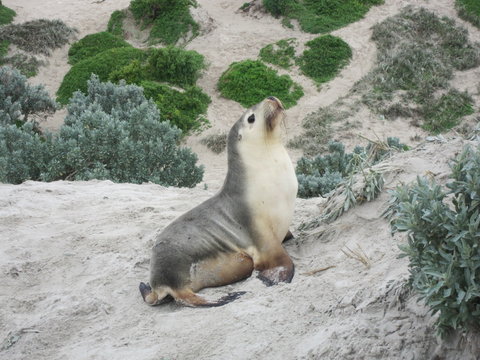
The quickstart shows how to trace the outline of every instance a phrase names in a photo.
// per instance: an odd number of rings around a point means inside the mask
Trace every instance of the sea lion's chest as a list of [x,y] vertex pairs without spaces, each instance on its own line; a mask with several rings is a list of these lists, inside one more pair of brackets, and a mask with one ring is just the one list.
[[262,237],[272,237],[277,240],[281,241],[287,232],[292,220],[295,202],[298,186],[296,175],[290,158],[282,144],[260,148],[255,151],[244,152],[242,155],[245,166],[246,194],[247,203],[249,207],[256,230],[262,233]]

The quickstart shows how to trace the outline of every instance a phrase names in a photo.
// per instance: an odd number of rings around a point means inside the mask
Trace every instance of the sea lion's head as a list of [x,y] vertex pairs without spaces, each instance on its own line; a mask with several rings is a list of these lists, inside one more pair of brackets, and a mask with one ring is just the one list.
[[[285,110],[283,105],[280,100],[275,97],[271,96],[247,110],[244,113],[234,126],[230,137],[229,142],[234,140],[253,144],[261,142],[262,143],[269,142],[281,139],[281,124],[285,117]],[[235,135],[235,139],[231,138]]]

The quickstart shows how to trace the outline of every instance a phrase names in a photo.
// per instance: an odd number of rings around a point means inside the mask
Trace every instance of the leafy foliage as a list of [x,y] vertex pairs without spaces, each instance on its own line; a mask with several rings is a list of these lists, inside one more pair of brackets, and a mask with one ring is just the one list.
[[109,79],[109,75],[114,71],[120,69],[135,60],[143,60],[146,56],[145,51],[131,47],[123,47],[121,48],[116,48],[105,51],[95,56],[87,58],[75,64],[65,76],[57,92],[57,101],[63,104],[67,104],[74,92],[78,90],[86,93],[87,89],[87,82],[90,78],[92,73],[96,74],[102,82]]
[[50,147],[51,145],[51,136],[41,136],[32,122],[27,122],[22,125],[0,124],[0,183],[9,183],[18,184],[28,180],[39,180],[46,169],[47,165],[51,159]]
[[144,81],[139,84],[144,88],[145,97],[152,99],[156,104],[160,110],[163,120],[168,120],[173,124],[180,128],[185,133],[192,131],[198,130],[208,122],[204,115],[207,111],[209,105],[211,101],[210,97],[204,93],[201,89],[195,86],[189,87],[182,92],[174,89],[167,85],[149,81]]
[[36,129],[37,126],[33,117],[41,113],[53,113],[56,109],[56,104],[49,96],[46,90],[41,85],[33,86],[29,85],[26,78],[17,70],[3,65],[0,69],[0,82],[3,86],[0,86],[0,126],[13,125],[21,126],[29,120],[32,120]]
[[15,11],[3,5],[2,4],[0,0],[0,25],[3,25],[11,23],[16,15]]
[[456,0],[455,3],[459,16],[463,19],[470,22],[474,25],[480,28],[480,2],[473,0]]
[[234,100],[246,107],[249,107],[272,95],[280,99],[286,108],[294,106],[299,98],[303,96],[303,91],[299,84],[294,83],[288,75],[283,75],[279,76],[276,70],[271,69],[261,62],[252,60],[244,60],[246,61],[232,63],[228,69],[221,75],[218,85],[219,90],[224,97]]
[[392,192],[389,208],[385,214],[392,217],[392,232],[408,232],[407,244],[400,246],[404,256],[409,256],[410,282],[434,313],[438,312],[437,329],[442,336],[452,329],[466,330],[479,328],[480,318],[480,287],[478,283],[480,275],[480,150],[467,147],[455,160],[452,165],[452,180],[446,185],[450,189],[447,193],[440,185],[422,178],[417,178],[417,183],[410,186],[401,186]]
[[199,27],[190,14],[189,8],[192,4],[192,0],[133,0],[130,5],[130,10],[137,21],[142,22],[144,26],[152,25],[149,42],[154,43],[161,42],[168,45],[174,44],[191,32],[193,37],[197,35]]
[[22,24],[11,24],[0,27],[0,41],[8,40],[10,43],[14,44],[20,49],[29,53],[38,54],[50,55],[51,50],[61,47],[67,43],[71,37],[75,34],[76,30],[68,26],[60,20],[52,20],[40,19],[26,22]]
[[184,86],[190,86],[195,84],[205,66],[204,56],[195,51],[190,51],[171,46],[166,46],[168,47],[157,49],[151,49],[148,58],[148,72],[151,80],[162,81],[168,82],[175,85]]
[[328,147],[329,154],[323,155],[319,155],[313,158],[303,157],[297,162],[296,172],[299,186],[298,193],[298,197],[305,198],[323,196],[336,188],[339,184],[344,183],[353,174],[368,166],[374,165],[391,153],[392,150],[407,150],[406,145],[400,143],[398,138],[392,138],[388,137],[386,143],[370,143],[365,148],[357,146],[352,153],[345,153],[345,148],[343,144],[338,142],[331,142]]
[[273,44],[269,44],[260,50],[260,59],[265,62],[279,66],[286,69],[290,68],[294,64],[295,54],[295,50],[294,45],[297,41],[293,38],[281,40]]
[[126,16],[126,11],[116,10],[111,14],[107,27],[107,32],[108,32],[117,37],[122,38],[123,38],[124,34],[123,25],[123,20],[124,20]]
[[325,35],[307,42],[306,45],[310,49],[305,50],[303,54],[298,58],[297,62],[300,68],[305,75],[314,79],[317,84],[320,84],[328,81],[335,77],[340,70],[347,65],[352,55],[351,47],[341,39],[330,35]]
[[315,0],[306,0],[302,1],[292,0],[263,0],[264,7],[273,15],[277,17],[283,16],[287,19],[297,19],[303,31],[316,34],[329,32],[361,19],[371,6],[383,3],[383,0],[325,0],[321,1]]
[[[377,66],[365,80],[363,87],[374,90],[364,93],[363,100],[372,110],[391,117],[399,115],[425,118],[423,125],[426,129],[435,132],[444,131],[457,123],[461,117],[470,112],[471,102],[468,96],[451,90],[449,83],[453,76],[454,70],[464,70],[476,67],[480,64],[480,48],[478,44],[474,44],[469,41],[466,29],[456,26],[453,20],[446,18],[440,18],[427,10],[408,7],[398,15],[390,18],[374,26],[372,38],[378,44]],[[432,113],[448,120],[437,121],[432,127]],[[439,104],[443,108],[441,115],[436,108]],[[441,90],[448,95],[434,95]],[[458,99],[458,109],[454,109]]]
[[102,32],[98,33],[92,34],[86,36],[80,40],[74,43],[70,48],[68,53],[69,59],[69,63],[73,65],[84,59],[94,56],[100,53],[109,49],[115,48],[126,47],[131,47],[131,45],[125,41],[118,38],[111,34],[107,32]]
[[50,181],[61,179],[75,180],[108,179],[118,182],[142,183],[148,181],[167,186],[194,186],[202,179],[203,169],[196,166],[197,157],[188,149],[177,146],[181,134],[180,130],[170,125],[168,121],[161,122],[159,112],[155,104],[144,97],[142,89],[134,85],[101,83],[98,77],[93,76],[88,84],[88,95],[76,91],[70,102],[66,119],[58,134],[41,137],[31,130],[28,123],[21,128],[10,126],[0,126],[0,164],[4,165],[0,171],[0,181],[6,182],[19,183],[28,179]]

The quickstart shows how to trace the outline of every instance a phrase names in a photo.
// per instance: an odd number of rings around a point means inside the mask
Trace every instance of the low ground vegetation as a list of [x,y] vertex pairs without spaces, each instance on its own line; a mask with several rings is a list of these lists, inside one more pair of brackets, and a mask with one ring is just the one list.
[[115,36],[123,39],[124,37],[123,21],[127,15],[127,10],[116,10],[111,14],[107,27],[107,32],[108,32]]
[[11,23],[16,15],[15,11],[3,5],[1,1],[0,2],[0,25],[3,25]]
[[84,59],[94,56],[104,51],[114,48],[127,47],[131,47],[131,45],[125,41],[107,32],[96,33],[88,35],[71,45],[68,54],[70,64],[73,65]]
[[212,151],[217,154],[221,153],[226,149],[227,145],[227,134],[225,133],[219,133],[217,134],[212,134],[208,135],[201,139],[201,143],[206,146]]
[[331,35],[325,35],[309,41],[305,45],[310,49],[306,49],[301,56],[296,60],[303,74],[313,79],[318,84],[327,82],[335,77],[342,68],[348,64],[352,56],[352,51],[348,44],[341,39]]
[[144,97],[142,88],[134,85],[103,83],[94,75],[89,82],[87,95],[76,91],[69,104],[67,118],[57,134],[38,133],[31,122],[26,122],[22,125],[0,124],[0,182],[17,184],[27,180],[36,180],[41,181],[107,179],[117,182],[143,183],[148,181],[167,186],[193,187],[202,180],[203,168],[196,165],[197,158],[190,149],[179,147],[181,131],[167,121],[160,121],[160,114],[156,105]]
[[472,100],[469,95],[452,89],[449,83],[455,70],[467,70],[480,65],[480,46],[469,41],[466,29],[456,26],[453,20],[439,17],[424,9],[407,8],[398,15],[390,18],[379,24],[374,26],[372,38],[379,48],[376,67],[367,77],[363,85],[374,90],[364,93],[363,101],[373,110],[389,118],[400,116],[419,118],[421,126],[434,134],[447,130],[458,123],[461,117],[473,113]]
[[475,26],[480,28],[480,2],[473,0],[456,0],[455,3],[459,16],[463,19],[470,22]]
[[[39,66],[43,65],[43,61],[37,57],[40,55],[48,56],[55,49],[63,46],[75,36],[76,30],[67,26],[66,24],[59,20],[51,20],[42,19],[25,22],[21,24],[13,24],[5,25],[0,27],[0,65],[8,64],[18,69],[25,75],[29,77],[36,75],[38,71]],[[7,54],[10,44],[15,45],[17,50],[12,54]]]
[[384,215],[390,217],[393,232],[407,232],[406,243],[400,246],[404,256],[410,259],[410,284],[420,295],[433,312],[439,315],[436,323],[438,332],[443,336],[455,329],[460,331],[479,330],[480,318],[480,289],[478,283],[480,276],[480,247],[479,243],[480,225],[480,150],[467,147],[454,161],[451,166],[451,181],[446,184],[447,189],[433,181],[425,178],[418,178],[416,183],[399,187],[392,192],[390,206]]
[[308,0],[303,1],[289,0],[262,0],[266,10],[276,17],[284,17],[283,23],[287,26],[291,27],[291,19],[297,20],[300,26],[303,31],[316,34],[329,32],[361,19],[367,12],[371,6],[382,4],[384,0],[326,0],[322,1]]
[[469,42],[467,30],[456,25],[453,20],[445,17],[441,18],[429,11],[422,8],[407,7],[397,15],[389,18],[373,27],[373,39],[378,45],[377,57],[373,70],[352,87],[349,93],[332,104],[307,115],[303,121],[304,132],[288,144],[293,147],[302,148],[306,154],[312,156],[326,150],[334,128],[345,125],[354,126],[354,116],[365,104],[372,113],[388,120],[403,118],[433,134],[444,132],[459,124],[464,116],[474,113],[472,96],[466,92],[459,91],[451,86],[451,81],[455,72],[474,68],[480,64],[480,44]]
[[130,4],[129,10],[138,23],[144,28],[151,26],[149,40],[150,44],[161,43],[168,45],[173,45],[182,39],[189,40],[198,35],[199,26],[193,19],[190,13],[190,7],[195,3],[190,0],[133,0]]
[[260,59],[266,63],[273,64],[285,69],[289,69],[295,62],[295,47],[297,40],[293,38],[286,39],[280,40],[274,44],[270,44],[261,49],[259,55]]
[[267,97],[273,95],[280,99],[286,108],[293,107],[304,94],[300,85],[294,83],[289,75],[278,75],[277,71],[267,66],[262,62],[257,60],[247,60],[233,63],[230,66],[221,76],[218,83],[218,88],[221,94],[226,98],[234,100],[238,102],[245,107],[250,107]]

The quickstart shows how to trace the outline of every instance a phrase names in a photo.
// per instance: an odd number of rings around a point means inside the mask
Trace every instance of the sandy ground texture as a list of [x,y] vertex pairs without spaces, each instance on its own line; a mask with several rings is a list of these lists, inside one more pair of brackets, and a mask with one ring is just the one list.
[[[408,276],[407,260],[397,258],[402,237],[391,238],[388,223],[380,217],[388,197],[386,191],[374,202],[355,208],[333,223],[304,232],[298,230],[300,225],[319,217],[325,205],[325,199],[298,200],[292,228],[297,238],[286,245],[296,265],[297,272],[292,283],[267,288],[254,276],[237,284],[201,292],[212,300],[232,291],[248,291],[238,300],[221,308],[191,309],[171,304],[152,309],[144,304],[137,290],[139,281],[148,281],[149,253],[156,233],[181,214],[214,194],[221,187],[226,170],[226,154],[215,155],[198,142],[206,134],[227,131],[244,110],[239,104],[221,97],[215,83],[232,61],[255,58],[265,44],[292,37],[304,42],[316,36],[282,27],[279,21],[257,10],[248,15],[238,11],[244,0],[220,1],[199,0],[194,15],[203,25],[202,34],[186,46],[205,55],[209,67],[198,83],[213,99],[207,115],[213,126],[202,134],[186,139],[205,166],[204,182],[194,189],[165,188],[155,185],[114,184],[108,181],[39,183],[29,182],[17,186],[0,184],[0,359],[132,359],[475,359],[479,339],[457,338],[442,342],[434,336],[432,316],[402,284]],[[453,17],[468,29],[473,40],[480,41],[480,31],[457,18],[452,0],[386,0],[384,5],[372,8],[365,18],[333,33],[347,41],[353,50],[353,59],[337,78],[318,89],[311,80],[297,73],[291,76],[304,87],[305,95],[296,106],[288,110],[286,140],[300,133],[302,119],[309,113],[334,102],[347,93],[353,84],[369,72],[375,59],[376,49],[370,39],[372,26],[397,12],[406,5],[423,6],[441,15]],[[439,181],[446,181],[448,162],[466,142],[453,132],[443,141],[424,142],[425,134],[404,121],[386,121],[362,109],[357,120],[362,126],[354,130],[370,138],[394,136],[414,146],[414,150],[397,155],[388,161],[387,188],[414,180],[417,175],[434,174]],[[106,29],[110,12],[127,7],[131,0],[4,0],[3,4],[17,11],[16,23],[39,18],[60,19],[79,30],[78,38]],[[66,46],[53,52],[48,63],[31,82],[44,84],[53,97],[68,68]],[[479,68],[456,74],[454,86],[473,93],[478,108]],[[359,244],[371,260],[370,269],[340,252],[346,245],[354,249]],[[58,112],[43,125],[50,129],[59,128],[65,114],[64,110]],[[331,266],[336,266],[310,275],[306,273]],[[301,153],[291,151],[294,162]],[[410,139],[419,134],[419,144]],[[131,42],[139,42],[134,33]]]
[[[18,186],[0,185],[0,344],[1,359],[239,359],[475,359],[472,350],[479,340],[463,339],[461,351],[456,350],[459,339],[442,343],[433,335],[433,319],[403,285],[408,273],[406,259],[398,259],[398,245],[406,239],[391,236],[388,222],[380,216],[389,197],[385,192],[375,201],[352,209],[333,223],[302,232],[297,230],[300,224],[318,218],[326,204],[324,199],[297,200],[293,226],[296,237],[285,245],[297,266],[293,283],[267,287],[254,276],[233,285],[200,291],[208,299],[217,299],[231,291],[247,291],[240,299],[223,307],[203,309],[186,308],[173,303],[155,307],[145,305],[138,291],[138,282],[148,280],[149,256],[156,232],[192,206],[210,197],[214,191],[199,189],[171,189],[155,185],[114,184],[108,181],[39,183],[30,181]],[[427,142],[409,152],[397,154],[386,162],[386,187],[391,188],[401,182],[412,182],[418,174],[434,174],[438,181],[445,182],[448,174],[447,160],[467,142],[459,138],[447,138],[445,142]],[[370,268],[342,253],[346,246],[354,250],[359,244],[371,261]],[[330,266],[328,270],[311,273]]]

